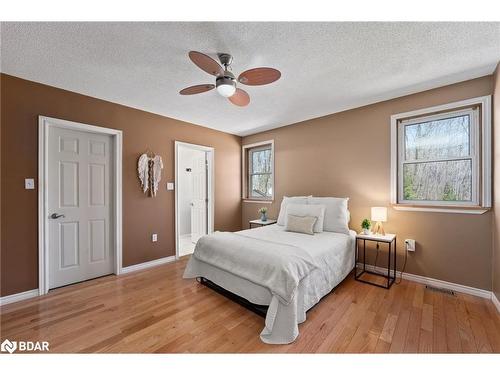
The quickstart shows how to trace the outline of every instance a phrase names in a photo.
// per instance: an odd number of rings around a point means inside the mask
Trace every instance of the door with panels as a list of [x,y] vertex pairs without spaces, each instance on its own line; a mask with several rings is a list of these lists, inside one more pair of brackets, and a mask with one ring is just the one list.
[[47,170],[48,174],[47,185],[48,203],[49,289],[114,273],[114,255],[112,211],[113,195],[112,187],[113,165],[113,143],[110,135],[73,130],[52,126],[49,131],[47,148],[48,156]]

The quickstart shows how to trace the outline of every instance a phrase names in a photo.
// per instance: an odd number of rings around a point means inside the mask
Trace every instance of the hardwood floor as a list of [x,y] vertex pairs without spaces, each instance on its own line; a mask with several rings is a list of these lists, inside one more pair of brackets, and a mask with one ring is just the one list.
[[1,307],[1,341],[7,338],[11,340],[49,341],[51,352],[247,352],[373,352],[382,353],[451,352],[458,353],[493,352],[500,353],[500,315],[489,300],[462,294],[454,296],[428,290],[423,285],[406,281],[387,290],[354,281],[350,276],[334,291],[308,312],[306,322],[299,325],[300,337],[291,345],[266,345],[258,339],[264,323],[262,318],[192,280],[182,280],[182,273],[186,263],[184,259],[177,262],[122,276],[110,276],[58,289],[45,296]]

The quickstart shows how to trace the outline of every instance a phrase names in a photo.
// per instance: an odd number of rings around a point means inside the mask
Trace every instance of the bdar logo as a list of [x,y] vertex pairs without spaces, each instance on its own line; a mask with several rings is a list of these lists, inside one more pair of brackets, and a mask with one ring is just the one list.
[[29,341],[12,341],[5,339],[0,346],[0,351],[5,352],[14,353],[15,351],[20,352],[30,352],[49,351],[49,343],[46,341],[35,341],[37,342]]
[[6,339],[1,343],[0,350],[3,352],[8,352],[12,354],[17,348],[17,342],[15,341],[11,342],[10,340]]

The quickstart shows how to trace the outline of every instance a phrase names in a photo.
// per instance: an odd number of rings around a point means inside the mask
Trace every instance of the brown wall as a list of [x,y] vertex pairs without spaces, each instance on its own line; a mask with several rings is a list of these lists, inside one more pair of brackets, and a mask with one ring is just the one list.
[[[37,288],[38,279],[37,214],[37,190],[24,190],[24,178],[38,176],[38,131],[38,115],[41,115],[123,130],[123,265],[127,266],[175,254],[174,223],[174,192],[165,190],[166,182],[174,180],[174,141],[178,140],[215,147],[215,228],[221,230],[240,230],[241,210],[240,193],[241,189],[240,166],[241,138],[224,133],[67,91],[2,74],[1,85],[1,203],[1,296],[7,295]],[[164,165],[160,190],[156,198],[148,198],[141,191],[136,172],[137,157],[148,148],[163,157]],[[158,243],[150,242],[151,233],[158,233]]]
[[493,160],[494,198],[493,238],[493,265],[492,269],[493,277],[493,291],[498,299],[500,300],[500,62],[494,74],[493,113],[493,141],[494,147]]
[[[243,144],[270,139],[275,139],[275,182],[276,200],[270,207],[270,217],[276,217],[283,195],[296,195],[311,194],[319,196],[335,196],[350,197],[351,228],[359,231],[361,219],[370,215],[370,206],[390,206],[390,116],[394,114],[493,93],[492,75],[476,79],[311,120],[243,138]],[[492,212],[477,215],[396,211],[390,208],[385,230],[398,234],[399,255],[403,255],[403,242],[405,238],[412,238],[417,240],[417,251],[409,256],[406,272],[489,290],[491,290],[492,281],[491,270],[492,243]],[[242,226],[248,228],[248,220],[257,217],[257,209],[263,204],[255,203],[243,203]]]

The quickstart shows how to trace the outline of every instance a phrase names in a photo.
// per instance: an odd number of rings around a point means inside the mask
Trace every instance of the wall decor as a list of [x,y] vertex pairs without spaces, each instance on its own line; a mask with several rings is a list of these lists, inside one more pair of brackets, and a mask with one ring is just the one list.
[[161,171],[163,168],[163,162],[161,156],[148,152],[141,154],[138,160],[138,176],[141,183],[142,190],[147,195],[149,191],[149,195],[152,197],[156,196],[159,187],[159,183],[161,180]]

